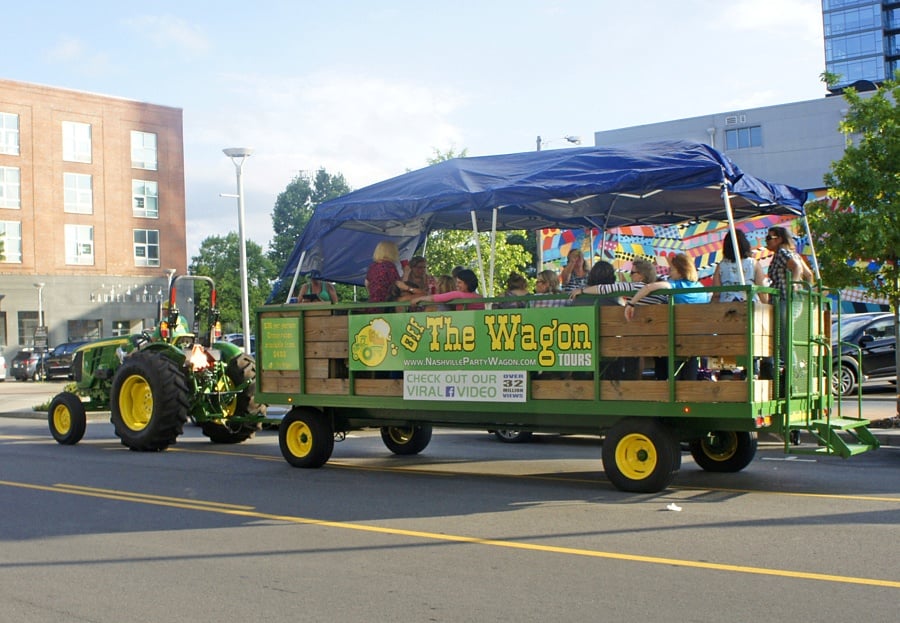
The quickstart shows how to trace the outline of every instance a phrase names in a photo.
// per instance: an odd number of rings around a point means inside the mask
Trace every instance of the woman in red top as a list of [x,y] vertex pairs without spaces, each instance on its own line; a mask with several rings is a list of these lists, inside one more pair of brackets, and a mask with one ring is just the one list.
[[397,265],[399,258],[399,250],[395,243],[387,241],[382,241],[376,247],[373,253],[373,261],[367,271],[365,282],[370,302],[383,302],[392,300],[392,288],[401,280]]
[[[411,300],[412,304],[417,305],[423,303],[444,303],[458,299],[475,298],[481,298],[482,295],[477,292],[478,286],[478,281],[474,272],[468,269],[464,269],[457,274],[456,279],[456,290],[443,293],[416,297]],[[470,303],[472,304],[457,305],[457,309],[485,309],[484,303]]]

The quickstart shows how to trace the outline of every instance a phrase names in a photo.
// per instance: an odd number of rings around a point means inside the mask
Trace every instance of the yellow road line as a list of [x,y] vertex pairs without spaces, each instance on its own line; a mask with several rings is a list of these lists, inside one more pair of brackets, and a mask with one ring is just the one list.
[[403,529],[257,512],[251,507],[106,489],[102,489],[66,484],[48,486],[0,480],[0,486],[6,486],[59,493],[64,493],[147,504],[197,510],[247,518],[279,521],[291,523],[447,542],[462,543],[531,551],[688,568],[837,583],[883,587],[900,589],[900,581],[788,570],[716,563],[554,546]]

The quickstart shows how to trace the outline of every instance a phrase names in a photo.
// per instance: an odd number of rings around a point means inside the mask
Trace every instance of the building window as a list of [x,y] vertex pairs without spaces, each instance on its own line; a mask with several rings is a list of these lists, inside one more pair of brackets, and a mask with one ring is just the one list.
[[0,112],[0,153],[10,155],[20,155],[19,130],[19,117],[17,114]]
[[18,311],[18,345],[25,347],[34,347],[34,333],[38,326],[38,310],[33,311]]
[[22,259],[22,250],[21,223],[16,221],[0,221],[0,248],[0,262],[7,263],[21,263]]
[[69,213],[92,214],[93,210],[92,189],[92,175],[86,174],[64,173],[64,211]]
[[87,265],[94,265],[94,258],[93,226],[65,224],[65,238],[66,264]]
[[880,82],[885,80],[885,64],[880,57],[873,57],[844,62],[827,62],[826,67],[827,71],[841,77],[840,85],[848,85],[860,80],[868,80],[874,82]]
[[151,230],[133,229],[134,249],[134,256],[135,266],[147,266],[156,267],[160,266],[159,247],[159,230]]
[[92,146],[91,139],[91,125],[89,124],[74,122],[62,122],[63,142],[63,160],[71,162],[77,162],[90,163]]
[[116,337],[125,336],[142,332],[144,324],[142,320],[116,320],[112,322],[112,336]]
[[131,150],[132,168],[151,170],[157,170],[158,159],[157,152],[157,135],[153,133],[149,133],[136,131],[131,131]]
[[93,341],[102,338],[102,320],[98,319],[81,319],[77,320],[67,320],[67,334],[70,341]]
[[20,191],[21,187],[20,176],[20,170],[16,167],[6,167],[0,166],[0,208],[6,208],[19,209],[21,206],[21,198]]
[[751,126],[749,127],[726,130],[726,146],[728,150],[740,149],[754,147],[762,147],[762,141],[761,126]]
[[158,218],[158,182],[141,180],[132,180],[133,194],[133,216],[137,217],[154,218]]
[[869,29],[882,29],[882,12],[880,3],[876,2],[866,6],[862,6],[842,11],[824,13],[824,33],[826,37],[844,33],[857,32]]

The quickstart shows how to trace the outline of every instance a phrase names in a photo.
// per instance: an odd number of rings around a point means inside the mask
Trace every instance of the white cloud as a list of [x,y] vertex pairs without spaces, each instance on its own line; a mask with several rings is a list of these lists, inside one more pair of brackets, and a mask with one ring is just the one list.
[[210,48],[210,43],[207,37],[197,28],[191,25],[182,19],[171,15],[144,15],[139,17],[124,19],[123,23],[137,33],[143,38],[150,41],[159,48],[168,49],[175,48],[183,52],[197,54],[206,53]]
[[425,166],[434,149],[463,148],[463,134],[453,121],[453,116],[468,100],[463,95],[445,88],[332,72],[290,78],[230,75],[222,77],[223,92],[217,93],[215,112],[185,109],[186,176],[188,184],[189,255],[196,253],[200,240],[209,235],[221,235],[237,229],[236,219],[231,218],[230,200],[217,197],[218,192],[234,192],[234,168],[221,152],[222,148],[236,145],[252,147],[256,151],[244,166],[243,179],[247,196],[247,237],[265,246],[272,237],[270,215],[276,197],[300,171],[313,171],[323,166],[331,174],[342,173],[354,189]]
[[822,9],[820,0],[738,0],[729,2],[715,2],[716,11],[721,16],[716,20],[720,27],[733,31],[756,31],[774,36],[802,37],[806,39],[822,40]]

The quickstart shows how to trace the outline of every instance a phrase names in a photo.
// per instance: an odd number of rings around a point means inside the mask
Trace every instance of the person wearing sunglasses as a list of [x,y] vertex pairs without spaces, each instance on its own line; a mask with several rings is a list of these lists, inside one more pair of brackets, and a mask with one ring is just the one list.
[[560,286],[560,279],[556,271],[551,269],[541,271],[537,276],[535,283],[535,292],[540,298],[529,301],[529,306],[533,308],[561,307],[569,305],[570,301],[565,298],[558,298],[562,293]]

